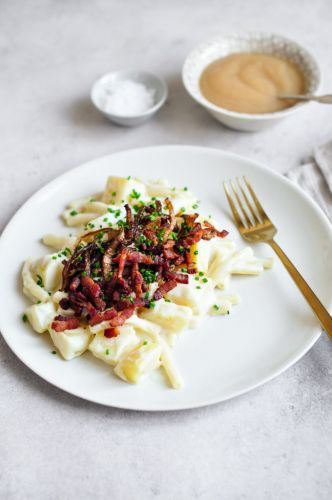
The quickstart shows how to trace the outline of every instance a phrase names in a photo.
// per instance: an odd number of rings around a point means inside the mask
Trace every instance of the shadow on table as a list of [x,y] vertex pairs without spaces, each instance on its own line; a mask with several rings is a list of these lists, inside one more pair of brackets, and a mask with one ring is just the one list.
[[93,105],[88,97],[84,96],[77,99],[71,102],[67,110],[69,119],[75,126],[84,127],[88,127],[105,126],[110,125],[108,121]]
[[[190,138],[189,142],[204,145],[208,140],[208,136],[207,131],[214,133],[233,136],[234,133],[219,123],[188,95],[183,85],[180,75],[176,73],[167,75],[165,79],[169,90],[167,101],[157,114],[153,116],[150,120],[137,127],[123,127],[112,123],[99,112],[93,105],[88,96],[82,96],[71,102],[65,111],[69,119],[74,126],[86,129],[96,127],[100,128],[110,127],[114,130],[129,131],[139,131],[145,128],[153,127],[163,130],[163,136],[169,143],[172,137],[171,142],[179,142],[174,140],[174,136],[179,138],[181,143],[188,143],[188,139]],[[163,142],[162,137],[160,142]]]
[[[181,75],[175,73],[169,75],[165,78],[169,91],[168,98],[164,110],[165,117],[174,122],[181,133],[185,133],[187,128],[194,132],[202,130],[206,133],[207,129],[229,134],[231,131],[219,123],[201,106],[190,97],[185,89],[181,79]],[[200,137],[204,142],[204,134]]]

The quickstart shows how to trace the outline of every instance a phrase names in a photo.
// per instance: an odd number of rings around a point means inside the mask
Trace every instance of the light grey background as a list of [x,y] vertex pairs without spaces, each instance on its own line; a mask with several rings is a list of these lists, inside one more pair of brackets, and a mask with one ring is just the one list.
[[[34,191],[59,174],[85,161],[111,152],[139,146],[174,143],[206,145],[236,152],[261,161],[282,172],[306,159],[315,147],[332,137],[332,108],[317,105],[271,130],[251,135],[228,130],[215,122],[185,94],[180,79],[181,64],[188,51],[202,39],[221,32],[271,31],[287,35],[303,43],[316,55],[323,70],[325,82],[323,90],[332,91],[332,4],[330,0],[177,1],[173,0],[64,1],[2,0],[0,4],[0,157],[1,227]],[[85,402],[53,388],[23,366],[0,339],[0,497],[6,499],[158,499],[277,499],[326,500],[332,497],[332,344],[322,337],[304,359],[277,379],[246,395],[213,407],[179,413],[152,414],[119,411]],[[108,70],[134,67],[151,70],[165,77],[170,91],[168,103],[153,121],[137,129],[125,129],[110,125],[90,105],[88,95],[93,80]]]

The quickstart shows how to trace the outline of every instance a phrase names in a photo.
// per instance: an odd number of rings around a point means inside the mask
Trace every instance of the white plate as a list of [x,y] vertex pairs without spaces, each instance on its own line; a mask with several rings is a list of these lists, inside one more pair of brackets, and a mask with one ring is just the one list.
[[[278,240],[326,305],[331,302],[332,267],[331,263],[332,233],[328,221],[314,203],[288,180],[256,163],[232,154],[210,149],[188,146],[162,146],[118,153],[92,161],[59,177],[36,193],[15,215],[3,233],[0,244],[1,279],[0,284],[0,327],[5,340],[18,357],[37,374],[57,387],[85,399],[110,406],[139,410],[171,410],[197,407],[222,401],[245,392],[273,378],[301,358],[319,337],[320,329],[312,313],[279,262],[260,277],[240,277],[233,279],[232,288],[242,295],[242,303],[234,308],[231,316],[207,318],[199,329],[185,332],[174,349],[176,360],[185,380],[185,388],[179,391],[169,389],[161,371],[137,386],[128,385],[115,377],[109,367],[88,354],[69,362],[51,354],[52,348],[47,335],[34,334],[21,318],[26,301],[21,292],[19,273],[23,261],[26,257],[43,255],[45,250],[40,242],[41,236],[49,231],[68,234],[69,230],[63,226],[58,215],[70,200],[102,190],[107,176],[111,174],[149,178],[167,177],[173,185],[190,187],[202,201],[201,211],[214,216],[223,228],[229,229],[232,237],[240,246],[244,245],[231,219],[222,188],[222,180],[239,175],[246,174],[252,182],[267,211],[279,229]],[[255,252],[261,255],[272,255],[269,246],[255,245]]]

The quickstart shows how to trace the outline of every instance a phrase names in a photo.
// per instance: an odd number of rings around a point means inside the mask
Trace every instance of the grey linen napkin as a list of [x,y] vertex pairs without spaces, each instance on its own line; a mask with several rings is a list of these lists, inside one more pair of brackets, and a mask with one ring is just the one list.
[[332,140],[316,149],[314,156],[312,161],[303,165],[296,167],[285,174],[287,177],[295,182],[315,200],[325,213],[332,223]]

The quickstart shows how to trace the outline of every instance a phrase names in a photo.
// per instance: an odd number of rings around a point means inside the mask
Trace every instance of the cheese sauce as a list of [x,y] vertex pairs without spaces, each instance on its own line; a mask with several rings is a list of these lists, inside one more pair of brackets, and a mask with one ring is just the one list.
[[305,78],[299,67],[292,62],[274,55],[257,53],[236,53],[213,62],[203,71],[200,80],[200,88],[204,97],[217,106],[233,111],[254,114],[268,113],[282,110],[294,105],[294,101],[278,99],[278,95],[285,93],[294,94],[305,94]]

